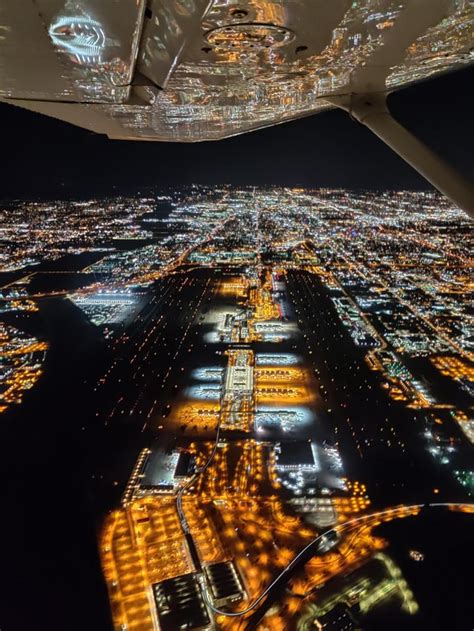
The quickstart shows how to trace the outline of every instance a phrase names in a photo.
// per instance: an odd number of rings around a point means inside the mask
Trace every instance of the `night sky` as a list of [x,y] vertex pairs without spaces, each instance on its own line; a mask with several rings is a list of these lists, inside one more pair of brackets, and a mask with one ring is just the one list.
[[[186,145],[182,144],[114,141],[64,123],[0,103],[0,125],[2,136],[2,162],[0,198],[35,198],[86,197],[97,195],[132,194],[154,187],[195,183],[211,184],[222,183],[261,185],[289,185],[343,187],[355,189],[426,189],[430,186],[370,132],[340,111],[332,111],[224,141]],[[470,178],[474,178],[472,106],[474,72],[471,68],[408,88],[391,96],[390,105],[395,116]]]

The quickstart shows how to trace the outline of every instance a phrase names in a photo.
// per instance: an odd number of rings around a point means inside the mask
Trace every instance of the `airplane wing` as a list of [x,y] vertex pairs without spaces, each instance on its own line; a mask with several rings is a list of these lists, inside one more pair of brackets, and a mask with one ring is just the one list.
[[0,7],[0,99],[118,139],[191,142],[215,140],[319,112],[335,105],[334,97],[371,92],[389,92],[434,75],[466,66],[474,61],[474,2],[467,0],[149,0],[2,0]]
[[0,99],[116,139],[185,142],[216,140],[320,112],[331,107],[340,107],[369,128],[437,188],[474,217],[474,188],[392,118],[386,104],[387,94],[411,83],[466,66],[474,61],[474,0],[20,0],[2,0],[0,7]]

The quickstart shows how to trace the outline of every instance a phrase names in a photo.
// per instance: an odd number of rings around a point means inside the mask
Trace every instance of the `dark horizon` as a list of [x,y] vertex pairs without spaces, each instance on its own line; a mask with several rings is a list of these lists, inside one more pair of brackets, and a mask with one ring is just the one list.
[[[166,187],[194,184],[209,185],[301,186],[311,188],[345,188],[351,190],[431,190],[430,185],[370,132],[341,111],[330,111],[221,141],[191,144],[114,141],[62,122],[5,104],[0,104],[4,147],[7,160],[3,167],[3,182],[0,198],[4,200],[65,199],[132,195]],[[474,179],[474,158],[466,133],[473,117],[470,106],[474,69],[469,68],[400,90],[389,98],[393,115],[468,178]]]

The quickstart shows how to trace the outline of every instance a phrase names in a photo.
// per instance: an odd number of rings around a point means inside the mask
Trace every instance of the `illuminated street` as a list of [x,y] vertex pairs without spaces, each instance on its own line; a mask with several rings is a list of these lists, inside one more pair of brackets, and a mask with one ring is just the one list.
[[[337,618],[341,629],[375,629],[381,614],[408,628],[416,628],[425,613],[419,587],[407,562],[423,565],[424,553],[415,546],[404,555],[394,554],[397,528],[448,514],[472,523],[474,484],[472,469],[472,330],[469,326],[468,225],[455,216],[440,229],[432,222],[430,239],[421,239],[420,219],[401,233],[393,219],[403,195],[379,199],[361,194],[357,212],[349,210],[344,192],[223,190],[221,200],[208,199],[204,188],[198,202],[172,200],[156,244],[105,255],[79,272],[84,285],[58,297],[56,283],[39,296],[37,284],[17,293],[14,282],[2,290],[5,313],[21,313],[23,319],[38,317],[52,300],[60,301],[83,322],[85,338],[97,354],[95,372],[82,381],[83,439],[96,458],[89,487],[107,508],[98,533],[100,561],[115,629],[136,631],[174,630],[178,620],[189,629],[226,629],[293,630],[330,627]],[[44,361],[48,384],[49,352],[58,354],[58,345],[5,328],[4,345],[14,371],[4,395],[5,408],[19,402],[22,389],[33,389]],[[435,214],[435,197],[417,199]],[[16,369],[16,357],[28,358]]]
[[474,153],[472,149],[474,65],[474,0],[0,0],[0,123],[3,155],[0,192],[0,394],[1,532],[0,631],[474,631]]

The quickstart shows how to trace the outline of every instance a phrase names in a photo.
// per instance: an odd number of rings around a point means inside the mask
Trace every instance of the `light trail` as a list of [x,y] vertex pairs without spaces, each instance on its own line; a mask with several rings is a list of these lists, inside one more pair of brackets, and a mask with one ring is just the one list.
[[[433,508],[437,507],[452,508],[464,508],[468,507],[474,509],[474,503],[425,503],[409,505],[403,505],[364,515],[347,521],[323,532],[306,545],[252,603],[242,610],[237,612],[229,612],[215,607],[210,601],[206,591],[203,592],[206,603],[215,614],[230,617],[240,617],[245,615],[256,608],[282,578],[295,567],[297,563],[311,547],[318,543],[322,538],[333,532],[341,532],[359,523],[372,519],[376,519],[401,510],[406,511],[409,513],[414,510],[420,510],[423,508]],[[407,515],[394,515],[394,518],[409,516]]]

